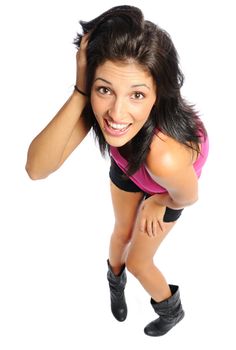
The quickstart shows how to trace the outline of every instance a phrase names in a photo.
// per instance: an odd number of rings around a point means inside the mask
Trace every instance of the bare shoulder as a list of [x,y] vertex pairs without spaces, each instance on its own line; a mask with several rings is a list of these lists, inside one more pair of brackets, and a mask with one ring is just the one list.
[[150,150],[147,156],[146,161],[146,166],[151,173],[155,176],[162,178],[177,172],[181,169],[182,171],[190,167],[196,159],[197,155],[193,157],[193,153],[191,149],[175,140],[169,136],[162,133],[163,132],[158,132],[153,138],[152,142],[150,146]]

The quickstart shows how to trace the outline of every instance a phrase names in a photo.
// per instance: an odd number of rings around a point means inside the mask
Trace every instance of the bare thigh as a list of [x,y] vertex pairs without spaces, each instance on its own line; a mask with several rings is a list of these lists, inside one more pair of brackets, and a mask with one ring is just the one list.
[[115,222],[114,233],[123,236],[123,239],[130,240],[133,230],[139,206],[144,196],[142,192],[127,192],[120,189],[115,185],[111,182],[110,187],[111,185],[111,194],[113,207],[115,218]]
[[141,232],[139,228],[139,219],[137,216],[137,220],[134,228],[130,245],[126,261],[127,268],[136,276],[146,270],[147,267],[153,265],[153,258],[155,254],[161,243],[173,227],[176,222],[164,223],[164,230],[162,231],[158,227],[158,233],[155,237],[151,237],[145,232]]

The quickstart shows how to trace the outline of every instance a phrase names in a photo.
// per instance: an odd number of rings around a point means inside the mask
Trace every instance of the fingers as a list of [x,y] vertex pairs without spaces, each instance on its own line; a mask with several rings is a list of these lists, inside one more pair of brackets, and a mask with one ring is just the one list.
[[160,221],[155,219],[155,218],[153,219],[149,219],[151,220],[145,219],[141,219],[140,226],[140,231],[144,233],[147,233],[149,237],[155,237],[158,235],[158,231],[161,230],[163,233],[164,229],[164,224]]
[[76,74],[76,85],[81,91],[86,92],[86,88],[87,70],[87,57],[86,53],[89,37],[89,32],[82,37],[79,50],[77,51],[76,58],[77,71]]
[[158,221],[158,225],[162,232],[163,232],[165,228],[164,227],[164,222],[160,221]]
[[158,206],[156,205],[157,204],[147,200],[141,205],[139,215],[139,227],[141,232],[148,234],[149,237],[155,237],[159,234],[165,231],[165,224],[163,221],[164,215],[166,208],[163,206]]
[[152,223],[152,233],[154,237],[157,236],[158,232],[158,221],[156,220],[155,219]]
[[86,49],[87,47],[88,42],[89,38],[89,33],[87,33],[83,35],[81,40],[80,47],[82,49]]
[[88,44],[89,37],[89,33],[88,33],[84,35],[83,36],[81,40],[80,45],[80,46],[77,52],[77,59],[78,61],[81,60],[85,61],[86,59],[86,51]]
[[154,228],[153,224],[154,222],[150,220],[148,220],[147,223],[147,233],[150,237],[154,237],[155,235]]
[[140,230],[141,232],[145,232],[146,230],[146,219],[142,218],[140,221]]

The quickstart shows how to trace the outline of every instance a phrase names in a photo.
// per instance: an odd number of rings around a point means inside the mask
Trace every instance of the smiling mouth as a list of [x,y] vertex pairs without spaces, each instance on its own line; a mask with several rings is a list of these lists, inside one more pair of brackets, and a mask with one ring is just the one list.
[[107,120],[106,118],[105,121],[108,127],[114,130],[114,131],[118,131],[122,132],[127,130],[131,124],[129,123],[121,123],[123,124],[119,123],[120,124],[112,122]]
[[104,131],[109,135],[113,137],[120,137],[126,134],[129,130],[132,124],[133,123],[116,123],[109,121],[111,120],[105,119],[104,120]]

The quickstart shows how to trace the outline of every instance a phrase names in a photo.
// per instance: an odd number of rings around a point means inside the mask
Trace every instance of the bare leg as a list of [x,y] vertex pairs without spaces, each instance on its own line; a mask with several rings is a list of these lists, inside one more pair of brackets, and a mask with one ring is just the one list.
[[119,274],[122,266],[125,263],[126,251],[130,242],[139,206],[143,198],[143,192],[127,192],[120,189],[111,182],[111,193],[114,212],[115,217],[115,221],[114,230],[110,240],[109,257],[109,261],[112,268],[114,274]]
[[127,268],[140,282],[145,289],[154,300],[158,302],[166,299],[171,296],[171,292],[169,286],[166,281],[162,274],[154,264],[153,258],[158,248],[163,240],[174,225],[174,222],[170,223],[165,223],[164,231],[159,231],[157,236],[153,238],[149,237],[146,233],[141,232],[139,229],[138,220],[137,220],[132,237],[131,243],[129,249],[127,256],[126,263]]
[[143,198],[143,192],[137,192],[134,193],[121,190],[111,182],[111,190],[112,200],[115,217],[115,221],[114,230],[110,240],[109,257],[109,261],[114,274],[119,274],[122,266],[125,262],[128,269],[140,282],[153,299],[157,301],[161,301],[171,296],[171,292],[169,286],[160,270],[154,265],[153,258],[158,248],[163,240],[174,225],[176,223],[165,223],[164,231],[160,230],[158,234],[155,238],[151,238],[145,233],[139,231],[138,220],[138,210]]

